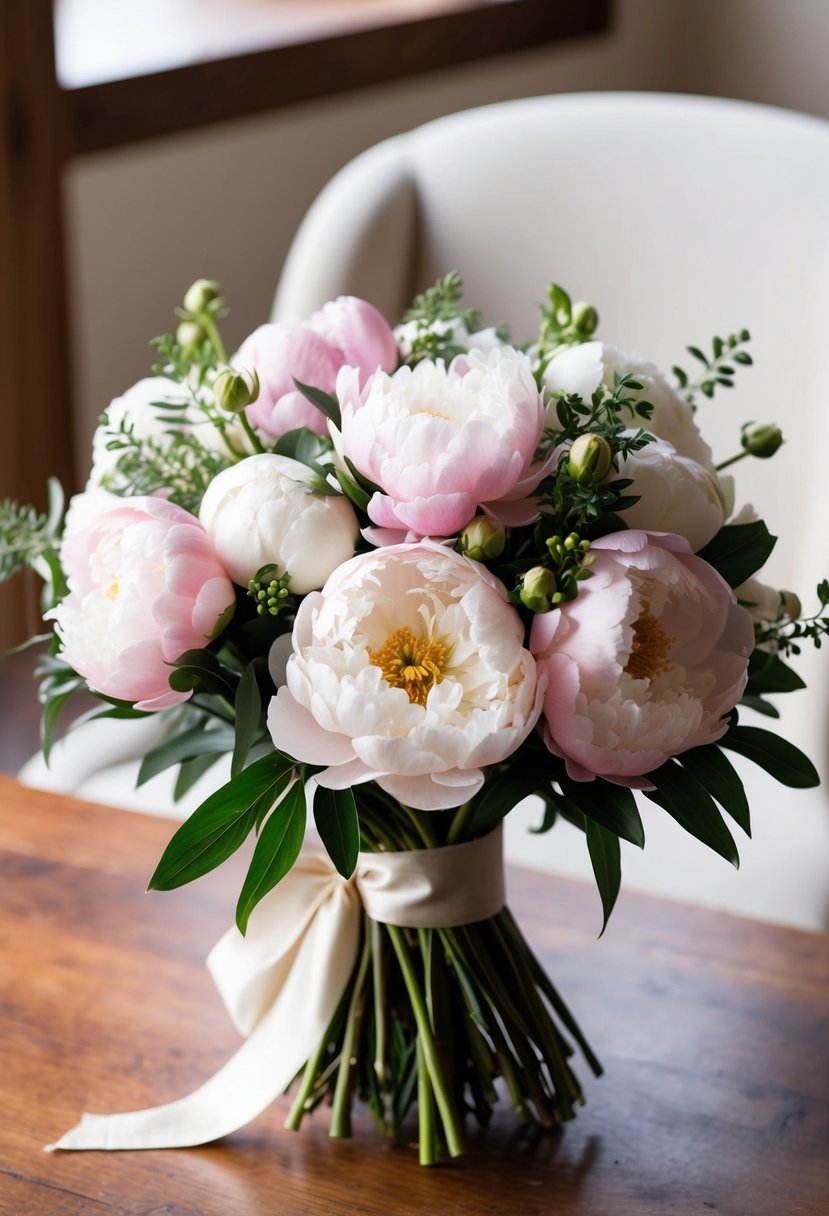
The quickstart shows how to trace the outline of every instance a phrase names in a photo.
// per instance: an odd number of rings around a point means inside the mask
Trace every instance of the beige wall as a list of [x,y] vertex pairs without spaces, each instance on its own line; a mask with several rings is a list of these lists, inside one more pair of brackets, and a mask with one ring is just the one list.
[[172,326],[171,311],[190,281],[200,276],[219,278],[233,307],[225,332],[233,345],[268,315],[280,268],[295,228],[318,191],[340,166],[374,142],[446,113],[503,99],[559,91],[621,88],[670,89],[677,46],[679,9],[664,0],[617,0],[619,12],[613,34],[494,60],[396,85],[353,93],[337,101],[303,105],[273,115],[94,157],[74,164],[67,175],[66,190],[69,229],[71,301],[76,357],[78,464],[82,472],[88,461],[88,438],[95,420],[111,398],[148,371],[151,360],[148,339]]

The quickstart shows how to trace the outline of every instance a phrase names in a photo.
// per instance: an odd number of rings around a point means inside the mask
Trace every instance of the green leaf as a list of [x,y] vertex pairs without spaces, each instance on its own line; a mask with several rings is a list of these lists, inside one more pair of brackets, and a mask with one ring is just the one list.
[[346,497],[356,506],[362,511],[365,511],[372,496],[364,490],[350,477],[340,469],[338,468],[334,470],[337,479]]
[[715,744],[685,751],[678,758],[683,768],[699,781],[748,836],[751,837],[750,811],[742,781],[729,760]]
[[748,668],[748,680],[747,691],[754,694],[781,693],[795,691],[806,687],[805,683],[799,675],[775,654],[755,649],[750,658]]
[[163,741],[145,754],[141,764],[135,786],[139,787],[169,767],[195,757],[207,754],[222,755],[232,750],[234,737],[232,731],[225,727],[214,729],[206,729],[204,722],[200,722],[187,730]]
[[600,938],[604,932],[618,895],[621,883],[621,859],[619,838],[615,833],[606,829],[592,819],[586,818],[586,838],[591,862],[602,902],[603,912],[603,921]]
[[495,826],[514,807],[526,797],[535,794],[545,797],[550,778],[549,774],[543,775],[533,768],[522,771],[508,771],[488,780],[474,808],[469,827],[470,833],[479,834]]
[[354,795],[351,789],[330,790],[315,783],[313,810],[316,827],[331,860],[338,872],[345,878],[350,878],[357,864],[360,840],[359,823]]
[[763,565],[773,550],[777,538],[771,535],[763,521],[759,520],[748,524],[725,525],[697,555],[715,567],[732,589],[743,583]]
[[671,760],[647,776],[656,788],[651,791],[643,791],[648,798],[664,809],[687,831],[738,868],[739,856],[735,842],[717,806],[704,786],[688,771],[682,769],[676,761]]
[[195,784],[220,758],[220,753],[211,753],[194,757],[181,763],[174,787],[173,794],[174,802],[178,802]]
[[295,762],[275,751],[259,760],[212,794],[181,826],[171,839],[149,883],[149,890],[169,890],[181,886],[210,871],[227,859],[242,843],[254,825],[261,798],[269,797],[274,801],[289,782]]
[[577,782],[563,776],[557,779],[565,797],[589,819],[640,848],[644,847],[645,836],[641,818],[633,794],[630,789],[597,778],[594,782]]
[[289,457],[306,465],[322,475],[321,465],[333,450],[333,443],[327,435],[320,435],[304,426],[285,433],[279,438],[273,450],[277,454]]
[[303,842],[306,818],[305,790],[301,781],[296,781],[276,806],[262,828],[236,908],[236,924],[242,934],[246,932],[249,917],[258,902],[275,887],[294,864]]
[[776,719],[780,717],[779,711],[772,703],[765,700],[761,696],[746,691],[740,699],[740,704],[748,707],[768,717]]
[[231,766],[231,776],[235,777],[243,768],[249,752],[260,726],[262,707],[256,673],[256,659],[245,668],[237,687],[235,699],[235,736]]
[[791,788],[812,788],[821,782],[813,763],[795,746],[786,740],[762,728],[741,726],[731,728],[719,742],[719,746],[736,752],[753,761],[781,783]]
[[[41,745],[45,762],[48,767],[57,721],[65,705],[79,688],[73,687],[67,691],[63,691],[56,695],[49,696],[44,707],[41,723]],[[85,685],[85,681],[81,681],[81,685]]]
[[172,663],[173,670],[169,678],[169,682],[172,689],[179,692],[194,691],[202,691],[234,701],[238,678],[235,673],[220,663],[213,653],[205,649],[194,649],[185,652]]
[[337,397],[316,387],[305,384],[292,376],[294,384],[299,392],[322,412],[327,418],[331,420],[338,429],[341,427],[341,416],[340,407]]

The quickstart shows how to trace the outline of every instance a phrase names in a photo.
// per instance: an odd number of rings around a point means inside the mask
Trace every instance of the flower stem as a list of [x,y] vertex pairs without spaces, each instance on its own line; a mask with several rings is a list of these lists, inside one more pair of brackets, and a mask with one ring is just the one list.
[[265,453],[265,449],[255,432],[244,409],[237,415],[244,431],[255,452],[259,454]]
[[422,1047],[435,1099],[443,1126],[449,1155],[454,1158],[463,1154],[463,1133],[453,1098],[447,1086],[430,1023],[428,1013],[402,933],[397,926],[387,924],[387,929],[399,962],[417,1026],[418,1040]]
[[447,833],[446,840],[446,845],[452,845],[459,842],[462,838],[463,834],[472,815],[472,800],[469,800],[458,809],[453,817]]
[[197,323],[201,324],[209,340],[215,351],[218,362],[225,364],[228,362],[226,350],[212,315],[205,311],[198,313],[195,319]]
[[719,463],[715,467],[717,473],[750,455],[749,451],[744,450]]
[[419,1037],[416,1045],[418,1080],[417,1084],[418,1094],[419,1163],[424,1166],[434,1165],[437,1159],[437,1141],[434,1114],[433,1094],[422,1041]]
[[348,1138],[351,1134],[351,1095],[353,1070],[356,1059],[364,991],[364,983],[371,951],[370,937],[366,932],[362,952],[348,1010],[333,1101],[329,1135],[334,1138]]

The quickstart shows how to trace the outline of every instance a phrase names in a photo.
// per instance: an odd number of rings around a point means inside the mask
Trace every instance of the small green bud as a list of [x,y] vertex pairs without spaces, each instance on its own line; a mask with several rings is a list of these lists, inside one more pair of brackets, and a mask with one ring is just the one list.
[[613,453],[609,443],[603,436],[592,434],[585,434],[578,437],[571,446],[568,461],[569,472],[579,485],[590,485],[602,481],[611,469]]
[[802,614],[802,605],[800,599],[795,592],[781,589],[780,594],[784,613],[790,620],[795,621],[799,620]]
[[185,357],[190,357],[196,354],[199,348],[206,339],[207,335],[202,326],[192,321],[182,321],[176,329],[176,341]]
[[205,310],[208,304],[220,297],[219,285],[216,281],[205,279],[198,279],[193,283],[184,296],[183,307],[190,315],[197,315]]
[[597,309],[587,302],[582,301],[574,304],[572,310],[572,323],[579,334],[586,336],[592,335],[598,327],[599,319]]
[[774,455],[784,441],[781,429],[772,423],[748,429],[748,426],[743,427],[741,438],[742,447],[751,455],[761,458],[768,458]]
[[460,552],[471,559],[481,562],[499,557],[504,551],[506,534],[504,526],[499,522],[482,514],[473,518],[462,531],[459,542]]
[[540,613],[549,611],[553,604],[553,600],[557,590],[557,581],[552,571],[544,567],[536,566],[527,571],[523,577],[519,597],[522,604],[533,612]]
[[249,405],[256,400],[259,394],[259,378],[255,371],[244,370],[240,371],[227,367],[217,375],[213,383],[213,391],[216,402],[225,411],[236,414],[241,413]]

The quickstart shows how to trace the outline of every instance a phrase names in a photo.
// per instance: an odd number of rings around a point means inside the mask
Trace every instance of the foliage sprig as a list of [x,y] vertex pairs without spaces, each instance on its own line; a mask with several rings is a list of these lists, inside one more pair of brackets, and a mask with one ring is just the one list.
[[711,353],[709,358],[698,346],[690,345],[686,349],[702,368],[695,376],[676,365],[672,369],[682,393],[686,400],[693,405],[699,392],[709,398],[713,397],[717,387],[733,388],[737,366],[750,366],[753,362],[751,355],[743,348],[751,338],[748,329],[743,329],[726,337],[714,336],[711,341]]

